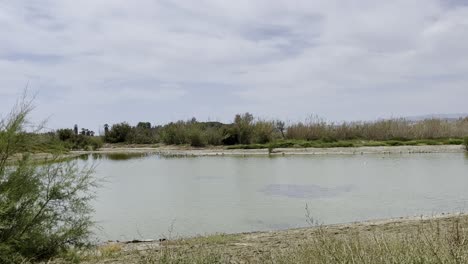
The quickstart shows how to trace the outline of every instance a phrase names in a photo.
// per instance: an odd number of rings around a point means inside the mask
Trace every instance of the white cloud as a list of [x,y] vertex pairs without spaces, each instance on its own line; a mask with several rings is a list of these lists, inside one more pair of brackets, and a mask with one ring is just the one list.
[[367,119],[393,115],[411,115],[448,112],[467,112],[464,102],[468,96],[468,7],[457,1],[418,0],[410,1],[265,1],[191,1],[173,0],[103,1],[82,0],[12,1],[0,0],[0,29],[3,33],[0,42],[0,111],[4,113],[15,96],[28,83],[39,92],[37,116],[51,116],[51,126],[67,126],[76,122],[95,127],[107,122],[147,120],[160,123],[175,118],[188,118],[196,114],[201,119],[211,118],[227,121],[237,112],[251,111],[259,115],[294,119],[317,113],[331,120]]

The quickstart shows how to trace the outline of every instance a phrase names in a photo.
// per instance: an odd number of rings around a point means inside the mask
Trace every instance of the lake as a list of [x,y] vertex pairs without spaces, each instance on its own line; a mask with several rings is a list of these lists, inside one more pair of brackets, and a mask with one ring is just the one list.
[[81,163],[96,164],[96,177],[105,179],[94,205],[96,211],[94,217],[100,227],[96,234],[100,240],[124,240],[201,235],[207,234],[275,230],[308,226],[306,212],[321,224],[345,223],[354,221],[465,211],[468,207],[468,158],[464,153],[442,154],[342,155],[265,157],[166,157],[153,154],[141,155],[91,155],[82,157]]

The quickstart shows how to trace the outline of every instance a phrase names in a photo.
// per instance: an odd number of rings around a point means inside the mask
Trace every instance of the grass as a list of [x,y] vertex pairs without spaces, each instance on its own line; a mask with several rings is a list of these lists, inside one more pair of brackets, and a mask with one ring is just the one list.
[[409,140],[393,140],[379,141],[357,140],[343,140],[337,141],[323,140],[315,140],[311,141],[301,140],[279,140],[271,143],[263,144],[234,145],[226,147],[229,149],[262,149],[269,148],[267,149],[282,148],[321,148],[352,147],[377,146],[406,146],[429,145],[460,145],[464,143],[463,139],[453,138],[448,138],[446,139],[431,139]]
[[[100,263],[235,263],[368,263],[382,263],[386,264],[407,263],[468,263],[468,215],[421,220],[399,220],[377,223],[360,223],[347,225],[317,226],[306,229],[297,229],[273,232],[236,234],[232,235],[219,234],[208,236],[166,241],[158,245],[150,245],[144,246],[139,249],[131,248],[117,244],[109,244],[98,248],[91,254],[78,258],[73,254],[72,261],[91,264]],[[55,260],[55,263],[70,263],[68,259]]]
[[403,234],[385,234],[381,233],[367,234],[358,232],[343,236],[329,236],[325,231],[320,230],[316,236],[312,238],[304,245],[296,249],[272,255],[269,259],[276,263],[390,263],[468,263],[468,251],[467,234],[465,230],[460,227],[460,223],[453,223],[453,225],[442,230],[438,223],[426,226],[422,225]]

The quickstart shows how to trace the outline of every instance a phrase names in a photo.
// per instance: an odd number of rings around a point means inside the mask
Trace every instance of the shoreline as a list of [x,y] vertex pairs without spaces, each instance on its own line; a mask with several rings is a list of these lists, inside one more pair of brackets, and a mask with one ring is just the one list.
[[97,246],[88,256],[90,261],[85,263],[99,263],[103,261],[107,263],[140,263],[141,256],[163,256],[169,252],[175,256],[187,256],[198,255],[209,252],[228,257],[228,263],[262,263],[264,258],[277,254],[299,250],[310,241],[317,237],[330,239],[361,236],[361,238],[370,237],[395,237],[418,233],[422,230],[429,232],[436,227],[434,230],[448,230],[455,225],[465,229],[468,225],[468,213],[443,213],[430,216],[418,216],[371,220],[339,224],[323,225],[314,225],[310,227],[271,231],[249,232],[229,234],[215,234],[183,238],[166,238],[152,241],[146,240],[135,242],[109,241]]
[[319,229],[317,228],[322,228],[330,230],[339,230],[353,228],[376,227],[391,224],[395,225],[396,224],[403,225],[436,220],[444,221],[457,218],[468,218],[468,213],[461,212],[459,213],[442,213],[431,215],[422,215],[372,219],[360,221],[330,224],[319,224],[307,227],[302,227],[262,231],[250,231],[235,233],[219,233],[188,236],[183,236],[172,238],[163,237],[159,238],[150,238],[119,241],[121,240],[109,240],[101,243],[101,245],[116,243],[128,246],[127,251],[136,247],[131,245],[154,245],[158,246],[167,241],[176,240],[189,240],[204,237],[208,237],[216,235],[231,236],[254,236],[256,235],[263,236],[267,235],[272,236],[283,236],[284,234],[295,233],[302,233]]
[[375,154],[402,154],[425,153],[465,153],[464,147],[460,145],[422,145],[420,146],[386,146],[364,147],[347,147],[325,148],[275,148],[270,153],[268,149],[229,149],[216,147],[208,148],[197,148],[172,146],[150,147],[145,146],[125,147],[107,147],[94,151],[70,151],[69,156],[89,154],[118,154],[149,153],[174,156],[264,156],[277,156],[310,155],[352,155]]

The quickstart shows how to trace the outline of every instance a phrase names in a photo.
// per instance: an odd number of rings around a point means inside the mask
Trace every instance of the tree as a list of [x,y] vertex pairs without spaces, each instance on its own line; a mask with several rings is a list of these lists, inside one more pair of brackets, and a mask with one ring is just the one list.
[[124,122],[119,124],[114,124],[105,137],[105,141],[111,143],[117,143],[126,142],[132,130],[132,128],[128,123]]
[[149,122],[140,122],[137,124],[137,128],[144,129],[151,129],[151,123]]
[[285,123],[283,121],[277,120],[275,123],[276,129],[281,133],[283,140],[285,137],[285,133],[284,135],[285,127]]
[[238,143],[243,144],[249,144],[251,143],[251,139],[253,128],[252,124],[254,119],[252,114],[251,114],[247,112],[242,115],[238,114],[235,116],[234,123],[236,130],[238,139]]
[[104,126],[104,135],[107,135],[109,131],[109,126],[110,125],[106,124]]
[[29,149],[33,149],[35,142],[25,130],[28,115],[32,109],[31,103],[22,100],[6,118],[0,121],[0,263],[17,263],[26,261],[37,261],[49,259],[66,250],[69,246],[80,247],[87,243],[92,224],[91,217],[92,209],[89,204],[90,200],[94,197],[94,189],[96,182],[92,175],[92,169],[79,169],[76,162],[50,162],[40,165],[30,159]]
[[71,140],[74,136],[74,131],[71,129],[59,129],[58,131],[57,129],[57,134],[60,140],[64,141]]

